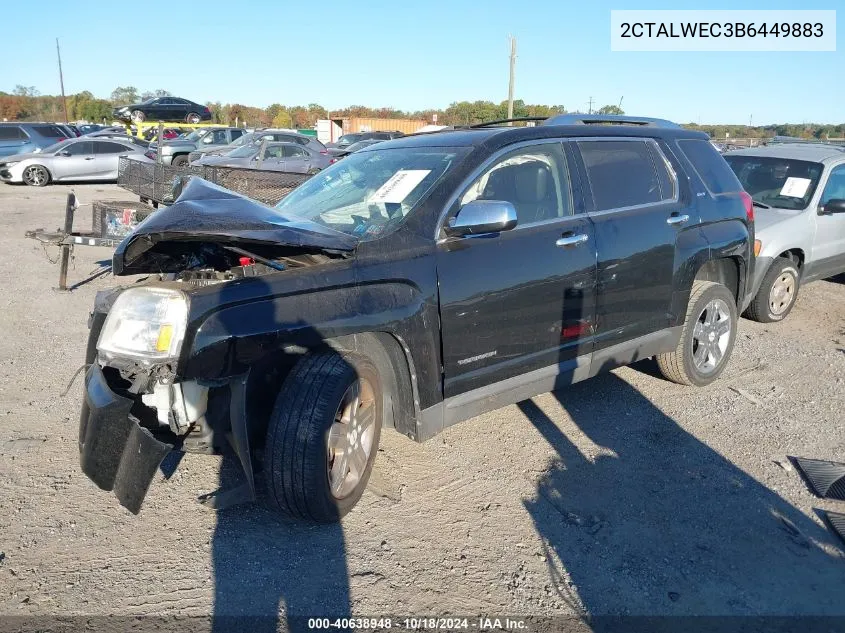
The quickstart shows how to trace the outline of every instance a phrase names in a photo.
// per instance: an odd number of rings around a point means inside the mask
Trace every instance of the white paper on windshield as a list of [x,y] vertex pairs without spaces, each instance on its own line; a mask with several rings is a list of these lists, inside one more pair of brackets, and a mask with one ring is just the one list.
[[399,170],[392,176],[369,198],[368,202],[375,203],[401,203],[413,190],[432,170]]
[[780,193],[781,196],[803,198],[805,195],[810,185],[811,180],[806,178],[788,177]]

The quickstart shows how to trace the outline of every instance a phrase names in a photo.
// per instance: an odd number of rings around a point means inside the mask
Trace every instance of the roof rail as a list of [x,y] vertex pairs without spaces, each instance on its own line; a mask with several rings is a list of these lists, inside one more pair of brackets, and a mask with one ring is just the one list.
[[548,117],[536,116],[528,117],[509,118],[496,120],[475,124],[468,126],[470,128],[481,128],[506,123],[515,122],[538,121],[546,121]]
[[680,128],[679,124],[663,119],[617,115],[591,114],[564,114],[551,117],[545,120],[544,125],[568,125],[605,124],[629,125],[668,128]]

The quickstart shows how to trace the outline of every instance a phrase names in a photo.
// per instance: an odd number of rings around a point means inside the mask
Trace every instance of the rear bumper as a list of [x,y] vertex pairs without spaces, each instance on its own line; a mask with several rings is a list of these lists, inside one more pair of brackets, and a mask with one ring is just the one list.
[[80,460],[82,470],[100,489],[113,491],[121,504],[135,514],[139,512],[155,473],[165,456],[173,449],[172,445],[156,439],[150,431],[141,427],[130,415],[133,402],[111,390],[99,365],[95,363],[87,371],[85,379],[85,395],[81,413],[79,438]]

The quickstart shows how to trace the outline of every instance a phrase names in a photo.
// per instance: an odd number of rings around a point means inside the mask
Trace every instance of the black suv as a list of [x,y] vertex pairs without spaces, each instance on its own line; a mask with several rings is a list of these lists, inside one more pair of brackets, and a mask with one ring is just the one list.
[[707,385],[724,370],[733,348],[738,314],[746,305],[753,258],[753,208],[736,177],[705,136],[661,120],[563,115],[533,127],[488,126],[405,137],[360,150],[303,183],[272,209],[194,178],[174,205],[150,216],[114,253],[115,275],[151,273],[146,282],[99,294],[92,316],[80,434],[82,470],[102,488],[114,491],[123,505],[137,513],[159,463],[169,451],[233,452],[244,468],[245,484],[209,500],[218,506],[258,498],[283,513],[318,521],[337,520],[358,501],[369,478],[382,429],[390,428],[421,442],[458,421],[585,379],[618,366],[653,356],[666,378],[684,385]]

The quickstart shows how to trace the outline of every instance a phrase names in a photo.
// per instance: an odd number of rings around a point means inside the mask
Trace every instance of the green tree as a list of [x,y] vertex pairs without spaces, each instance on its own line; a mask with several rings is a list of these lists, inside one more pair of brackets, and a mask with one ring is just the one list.
[[291,115],[285,110],[279,110],[272,120],[272,126],[275,128],[289,128],[293,126],[293,121]]
[[598,111],[599,114],[612,115],[624,115],[625,113],[621,107],[617,105],[606,105],[601,107]]
[[139,99],[138,89],[133,86],[126,86],[124,87],[118,87],[113,90],[110,96],[110,100],[116,105],[125,105],[137,103]]

